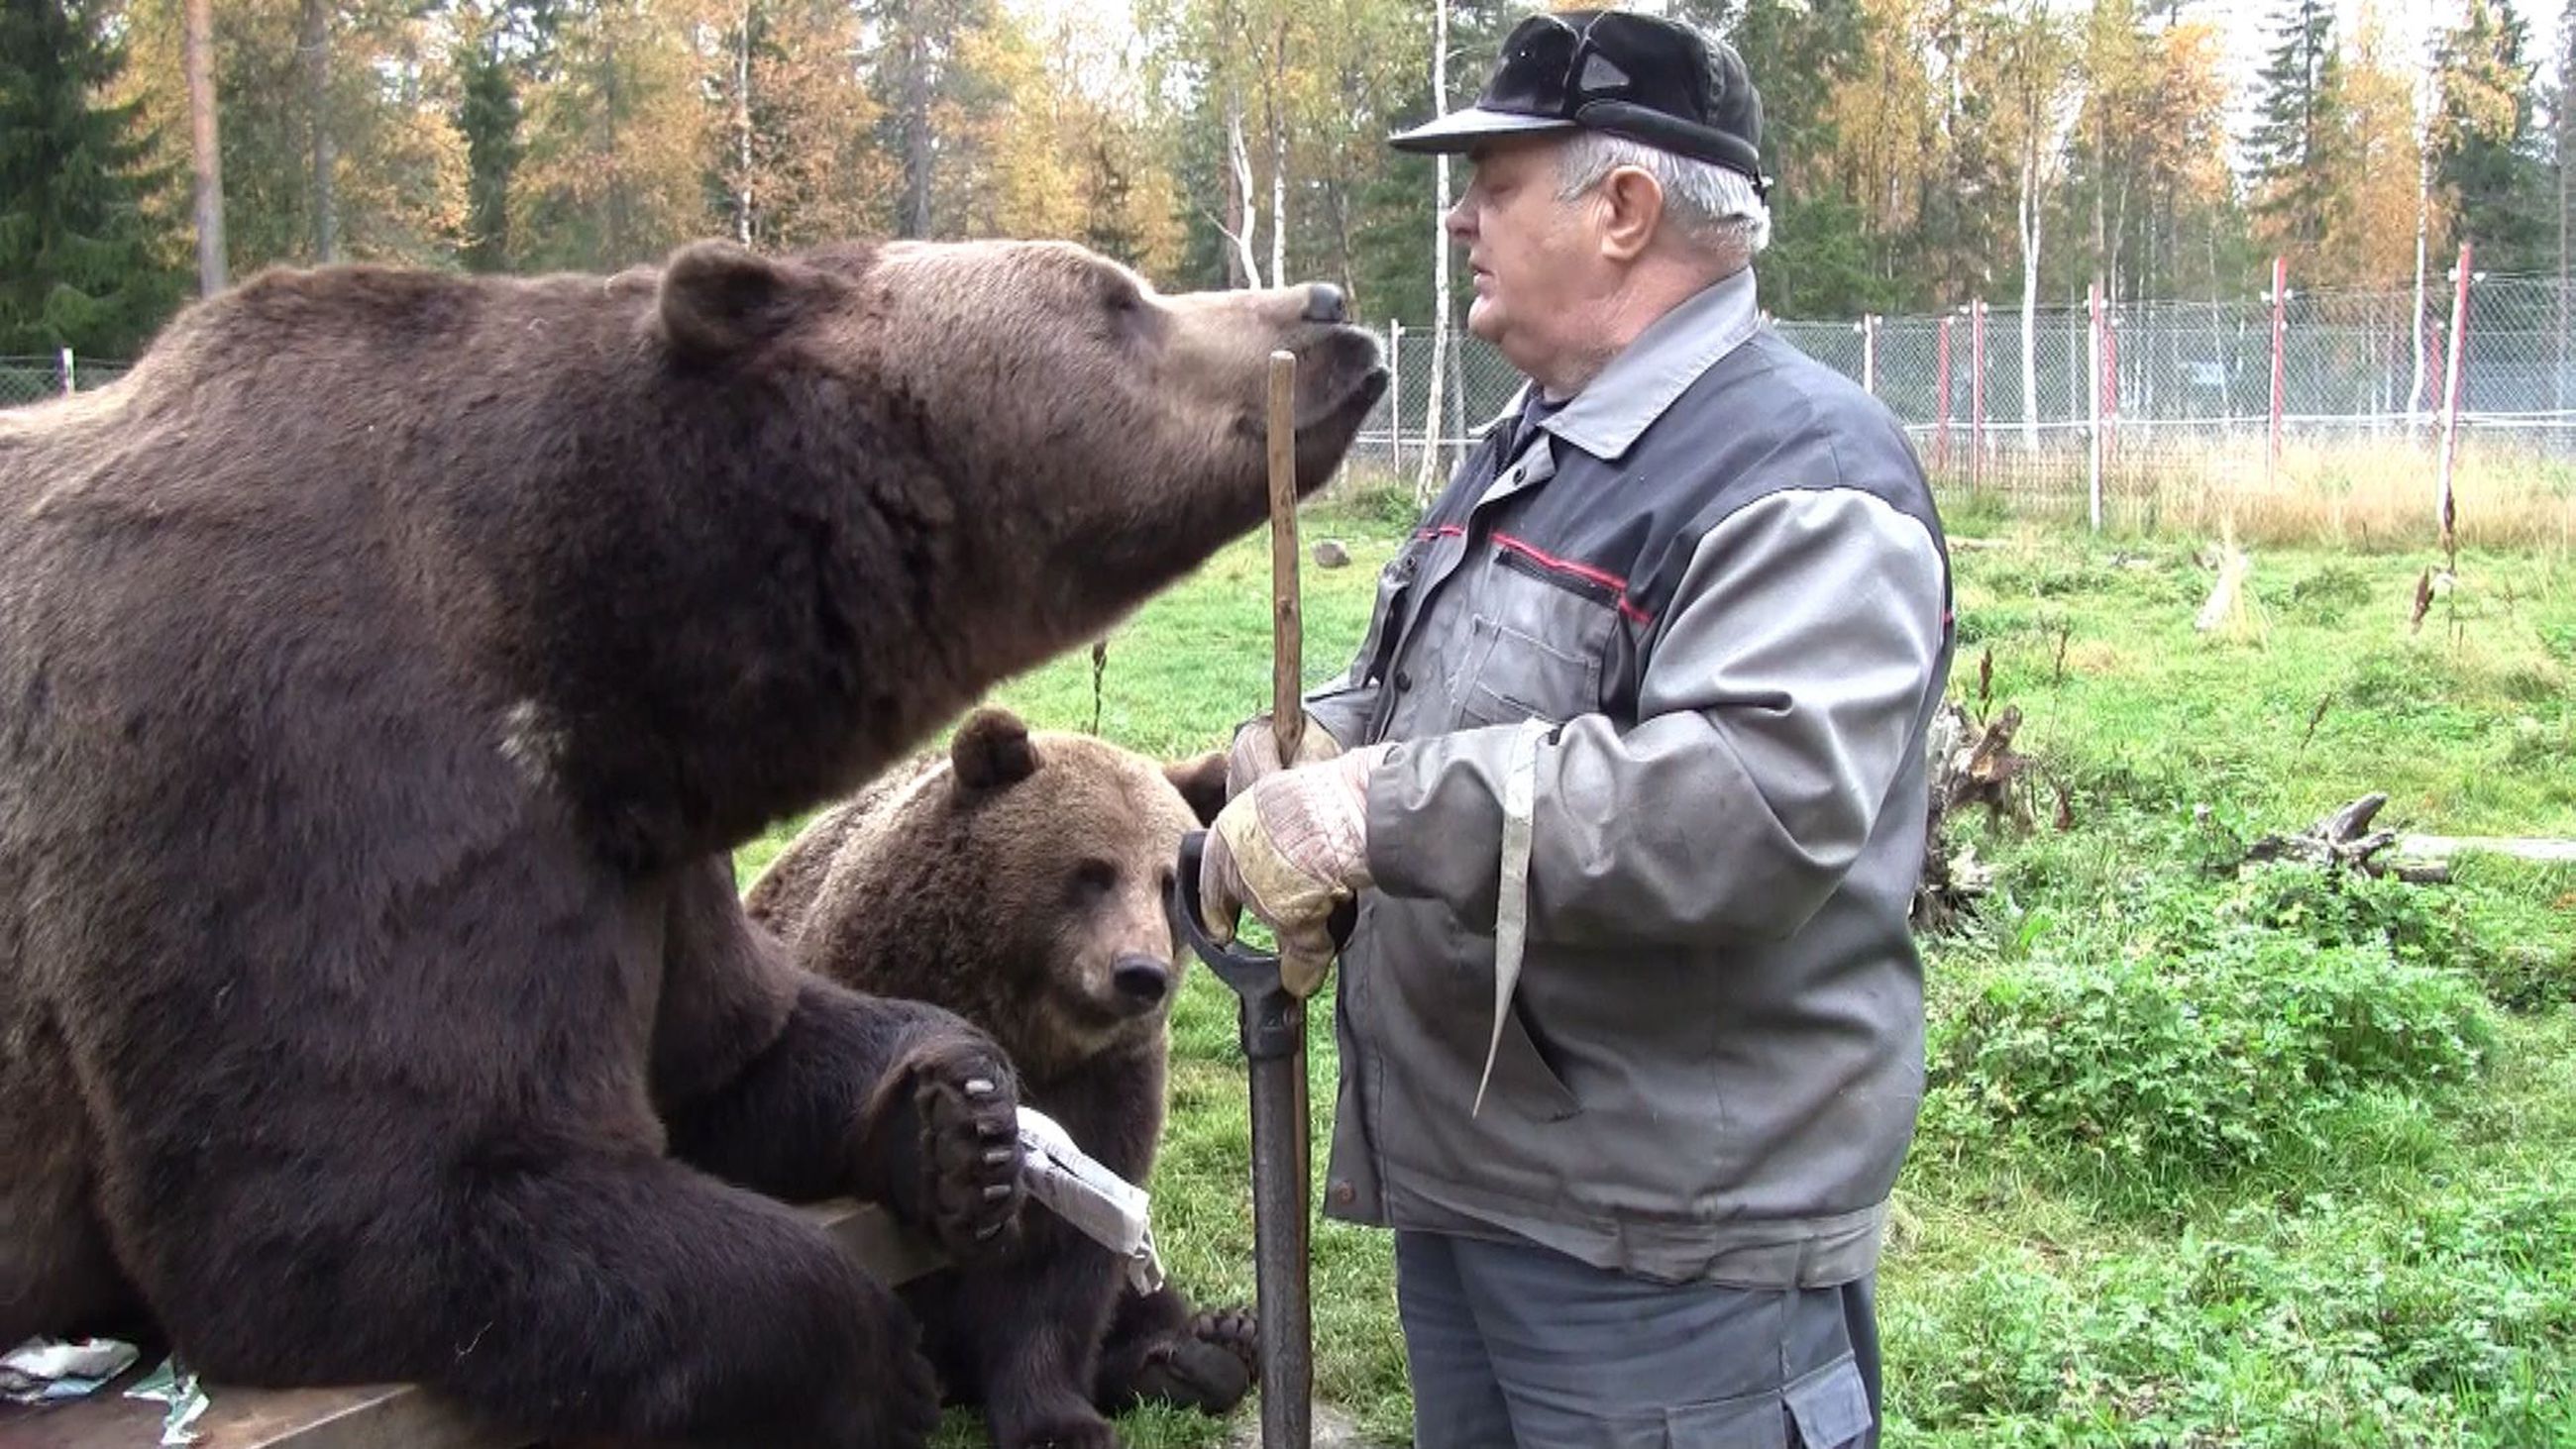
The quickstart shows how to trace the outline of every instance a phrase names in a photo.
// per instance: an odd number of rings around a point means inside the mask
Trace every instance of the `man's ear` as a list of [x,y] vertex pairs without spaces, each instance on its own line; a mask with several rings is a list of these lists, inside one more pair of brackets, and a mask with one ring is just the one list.
[[1641,168],[1621,166],[1613,169],[1596,190],[1603,213],[1601,247],[1604,255],[1616,261],[1632,261],[1647,250],[1664,218],[1665,200],[1662,187],[1653,175]]
[[658,294],[658,323],[662,337],[675,355],[692,362],[714,362],[776,335],[790,323],[808,274],[793,264],[766,258],[727,241],[702,241],[689,244],[673,255],[663,271]]

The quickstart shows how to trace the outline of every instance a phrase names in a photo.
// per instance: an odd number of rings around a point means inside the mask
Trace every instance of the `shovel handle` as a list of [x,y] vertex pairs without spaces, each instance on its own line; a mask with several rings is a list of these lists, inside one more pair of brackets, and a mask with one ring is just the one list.
[[[1289,1056],[1303,1047],[1303,1006],[1283,985],[1280,955],[1234,943],[1220,943],[1200,916],[1199,903],[1207,831],[1199,830],[1185,833],[1166,903],[1166,914],[1191,949],[1241,999],[1243,1007],[1243,1043],[1248,1057],[1257,1061]],[[1356,926],[1356,904],[1346,901],[1336,907],[1327,923],[1337,954]]]

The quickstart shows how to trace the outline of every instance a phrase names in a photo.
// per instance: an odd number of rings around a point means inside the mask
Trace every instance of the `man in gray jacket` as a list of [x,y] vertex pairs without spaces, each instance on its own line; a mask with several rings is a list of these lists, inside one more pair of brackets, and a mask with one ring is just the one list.
[[1466,252],[1476,292],[1468,323],[1531,379],[1520,404],[1485,436],[1382,577],[1368,634],[1346,678],[1308,698],[1310,748],[1285,770],[1265,721],[1237,735],[1232,800],[1210,836],[1202,908],[1222,930],[1248,905],[1292,951],[1322,952],[1330,907],[1360,901],[1337,986],[1341,1081],[1325,1211],[1395,1230],[1399,1298],[1422,1447],[1874,1444],[1879,1396],[1872,1284],[1889,1196],[1913,1133],[1922,1086],[1923,986],[1907,918],[1925,839],[1925,730],[1944,689],[1952,649],[1947,551],[1918,459],[1886,410],[1760,324],[1751,261],[1767,240],[1757,95],[1738,55],[1682,26],[1618,11],[1534,16],[1514,31],[1478,105],[1394,138],[1400,148],[1466,152],[1475,177],[1446,224]]

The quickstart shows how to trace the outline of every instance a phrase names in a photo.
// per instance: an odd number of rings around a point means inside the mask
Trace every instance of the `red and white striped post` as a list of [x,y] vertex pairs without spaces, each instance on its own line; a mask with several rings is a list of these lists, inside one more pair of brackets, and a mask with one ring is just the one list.
[[2287,280],[2286,257],[2275,255],[2272,282],[2271,383],[2266,478],[2268,482],[2278,467],[2282,440],[2285,380],[2284,355]]
[[1971,304],[1971,435],[1970,470],[1972,487],[1982,485],[1985,456],[1984,429],[1986,414],[1984,396],[1986,369],[1985,343],[1987,304],[1981,298]]
[[1389,430],[1389,469],[1398,477],[1403,476],[1402,455],[1403,422],[1401,410],[1402,400],[1402,373],[1403,329],[1400,318],[1390,318],[1388,354],[1390,372],[1388,396],[1390,421]]
[[2444,408],[2444,436],[2439,471],[2439,523],[2446,556],[2452,548],[2455,517],[2453,475],[2464,378],[2464,359],[2472,254],[2471,243],[2462,242],[2456,270],[2455,296],[2446,369]]
[[2088,284],[2088,350],[2090,354],[2090,384],[2088,391],[2089,456],[2088,461],[2088,517],[2091,530],[2098,533],[2102,525],[2103,420],[2103,315],[2101,283],[2097,280]]
[[1939,321],[1936,360],[1937,421],[1935,440],[1935,469],[1939,472],[1947,472],[1951,415],[1951,353],[1952,319],[1945,314]]
[[2105,295],[2102,332],[2104,352],[2103,386],[2106,427],[2104,443],[2106,471],[2116,465],[2119,421],[2121,411],[2119,349],[2116,312]]
[[2434,413],[2439,413],[2439,400],[2447,373],[2445,338],[2447,325],[2428,316],[2424,327],[2427,364],[2423,386],[2412,405]]

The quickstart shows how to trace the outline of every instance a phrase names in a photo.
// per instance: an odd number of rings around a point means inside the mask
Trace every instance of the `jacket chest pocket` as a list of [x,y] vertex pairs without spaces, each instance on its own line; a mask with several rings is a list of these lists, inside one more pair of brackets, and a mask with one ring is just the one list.
[[1556,724],[1602,708],[1602,661],[1617,619],[1616,594],[1581,579],[1559,578],[1534,565],[1523,566],[1516,555],[1498,550],[1476,593],[1466,647],[1451,686],[1458,728],[1510,724],[1534,718]]

